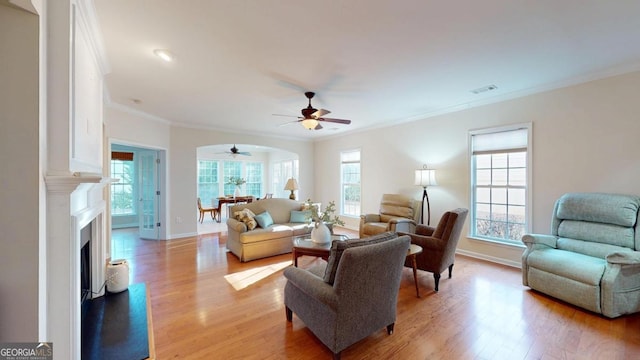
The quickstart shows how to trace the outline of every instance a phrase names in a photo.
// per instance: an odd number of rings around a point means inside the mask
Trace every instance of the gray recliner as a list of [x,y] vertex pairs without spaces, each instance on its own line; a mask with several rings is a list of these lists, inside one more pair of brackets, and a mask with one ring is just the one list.
[[522,257],[522,273],[524,285],[575,305],[611,318],[640,311],[640,196],[596,193],[568,193],[556,201],[553,213],[550,235],[532,234],[524,235],[522,240],[527,247]]
[[328,262],[307,270],[295,267],[285,268],[284,275],[288,280],[285,286],[284,297],[287,321],[291,322],[294,312],[317,337],[324,344],[334,353],[334,359],[339,359],[341,351],[358,341],[385,327],[390,335],[392,333],[396,317],[397,300],[403,265],[410,243],[408,235],[399,237],[394,233],[385,233],[368,239],[358,239],[333,242]]

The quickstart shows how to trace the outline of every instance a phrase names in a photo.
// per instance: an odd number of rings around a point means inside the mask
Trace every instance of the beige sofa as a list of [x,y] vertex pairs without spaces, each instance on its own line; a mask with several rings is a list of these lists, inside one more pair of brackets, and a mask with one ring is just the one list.
[[[227,221],[228,233],[226,247],[243,262],[291,252],[293,237],[311,233],[312,226],[302,221],[299,212],[291,219],[292,211],[297,212],[302,210],[304,203],[284,198],[272,198],[256,201],[251,203],[232,206],[230,210],[231,215]],[[234,214],[246,208],[251,210],[254,214],[259,215],[267,211],[273,220],[273,224],[263,228],[259,226],[252,230],[248,229],[247,224],[234,218]],[[293,223],[289,220],[299,221]]]

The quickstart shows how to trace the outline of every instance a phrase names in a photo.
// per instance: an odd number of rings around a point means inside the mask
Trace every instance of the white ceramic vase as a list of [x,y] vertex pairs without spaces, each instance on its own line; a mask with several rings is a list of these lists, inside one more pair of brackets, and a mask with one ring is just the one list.
[[320,244],[325,244],[331,242],[331,232],[328,226],[321,221],[316,228],[315,225],[311,232],[311,238],[312,242]]
[[240,186],[236,186],[235,188],[234,197],[240,197],[241,195],[241,193]]

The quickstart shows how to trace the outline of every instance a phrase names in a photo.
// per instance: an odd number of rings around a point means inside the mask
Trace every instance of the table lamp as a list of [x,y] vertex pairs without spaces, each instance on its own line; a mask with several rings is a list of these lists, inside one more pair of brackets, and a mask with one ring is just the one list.
[[294,191],[298,190],[298,184],[295,178],[289,178],[284,188],[284,190],[290,190],[291,192],[289,197],[291,200],[295,200],[296,199],[295,196]]

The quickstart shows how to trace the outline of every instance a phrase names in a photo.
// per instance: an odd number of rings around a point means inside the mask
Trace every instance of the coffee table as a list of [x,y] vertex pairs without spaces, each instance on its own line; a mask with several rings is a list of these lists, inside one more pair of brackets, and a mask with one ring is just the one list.
[[330,253],[331,243],[334,240],[338,240],[343,241],[349,239],[347,235],[332,234],[330,242],[323,244],[318,244],[312,241],[310,235],[306,235],[295,237],[293,240],[293,248],[292,250],[294,266],[298,267],[297,258],[304,255],[319,257],[327,261]]
[[[327,261],[330,253],[331,244],[333,240],[338,240],[342,241],[350,239],[345,235],[339,235],[333,234],[331,238],[332,241],[324,244],[318,244],[312,241],[311,240],[310,235],[298,236],[293,239],[293,247],[292,251],[294,267],[298,266],[297,258],[304,255],[319,257]],[[417,269],[416,256],[424,250],[421,246],[414,244],[410,244],[410,248],[408,249],[407,256],[411,261],[417,298],[420,298],[417,278]]]

